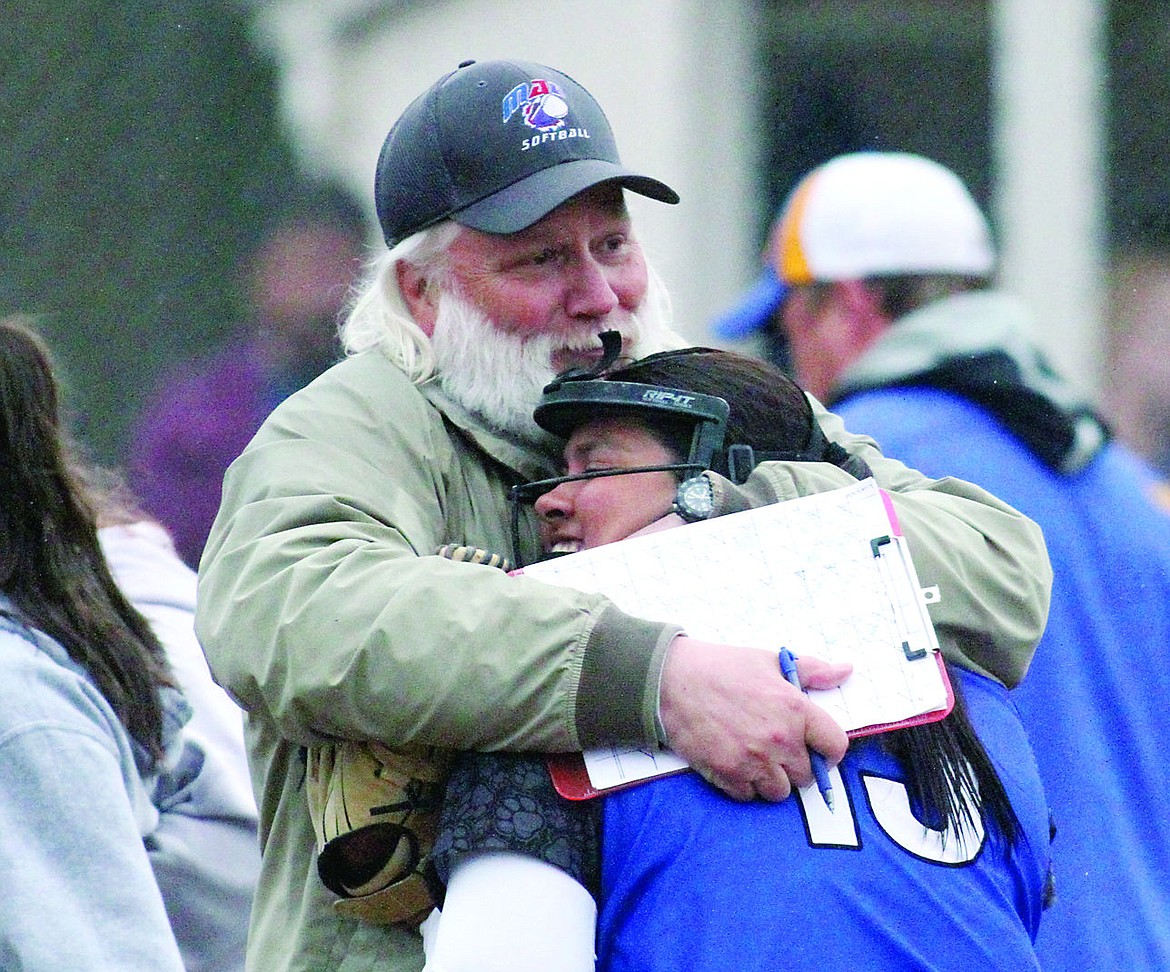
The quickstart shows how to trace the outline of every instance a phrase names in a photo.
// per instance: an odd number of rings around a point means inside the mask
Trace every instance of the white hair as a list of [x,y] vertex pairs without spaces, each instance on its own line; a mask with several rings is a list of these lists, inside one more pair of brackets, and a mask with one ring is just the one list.
[[[576,339],[538,334],[518,336],[496,326],[458,292],[448,272],[447,253],[460,228],[448,220],[406,239],[372,265],[363,290],[359,293],[340,332],[346,353],[352,355],[376,350],[387,355],[416,385],[437,376],[449,396],[496,428],[530,436],[537,430],[531,416],[541,391],[553,377],[553,351],[597,347],[597,334],[583,332]],[[670,328],[670,298],[659,275],[647,263],[648,287],[637,313],[615,315],[612,326],[622,331],[633,357],[688,346],[687,342]],[[433,337],[428,337],[411,317],[398,287],[396,265],[405,260],[425,271],[429,285],[440,290],[439,307]]]
[[399,289],[396,271],[397,263],[406,261],[430,272],[435,279],[442,277],[448,249],[458,234],[460,227],[452,221],[445,221],[408,237],[371,264],[364,282],[339,330],[342,345],[347,356],[377,349],[388,356],[417,384],[434,375],[435,361],[430,340],[413,319]]

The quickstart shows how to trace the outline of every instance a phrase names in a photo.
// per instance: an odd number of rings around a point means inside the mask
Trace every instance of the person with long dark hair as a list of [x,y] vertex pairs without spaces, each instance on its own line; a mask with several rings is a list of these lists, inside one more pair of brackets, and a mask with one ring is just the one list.
[[128,603],[109,572],[97,539],[96,514],[64,440],[56,385],[44,344],[19,322],[0,323],[0,654],[0,776],[0,817],[6,889],[0,924],[4,963],[26,969],[105,968],[155,970],[184,968],[143,841],[159,822],[149,791],[168,750],[168,694],[174,692],[162,648],[145,619]]
[[254,800],[246,790],[241,718],[218,699],[192,629],[195,577],[179,560],[167,533],[143,515],[117,473],[86,463],[66,432],[51,354],[28,318],[16,316],[0,320],[0,771],[5,783],[0,789],[0,857],[6,877],[5,907],[0,915],[0,966],[30,970],[93,969],[238,971],[242,969],[248,914],[259,863]]
[[[534,759],[509,755],[466,754],[456,761],[436,853],[439,873],[450,881],[443,913],[433,924],[428,971],[504,968],[593,969],[589,932],[596,898],[598,970],[846,967],[894,972],[922,960],[924,968],[1035,968],[1033,945],[1048,887],[1048,823],[1044,796],[1028,742],[1004,686],[964,668],[949,665],[957,704],[944,720],[854,741],[841,764],[838,803],[827,813],[814,786],[783,803],[736,803],[693,774],[657,780],[580,805],[558,799]],[[815,462],[818,474],[844,485],[869,473],[863,463],[823,439],[804,392],[776,368],[754,359],[709,349],[658,354],[613,371],[580,395],[566,382],[537,408],[537,422],[566,439],[566,476],[533,487],[546,550],[569,554],[649,529],[679,524],[675,489],[684,473],[660,467],[687,462],[695,437],[695,419],[604,394],[606,382],[722,398],[730,404],[723,445],[750,446],[757,459],[782,460],[759,467],[742,487],[709,472],[715,514],[786,497],[785,464]],[[718,449],[712,466],[726,470],[727,449]]]

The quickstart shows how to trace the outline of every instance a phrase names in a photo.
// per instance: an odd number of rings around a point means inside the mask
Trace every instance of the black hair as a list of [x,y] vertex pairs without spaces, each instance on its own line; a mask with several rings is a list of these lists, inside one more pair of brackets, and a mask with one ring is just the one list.
[[366,209],[346,185],[332,179],[312,177],[296,178],[291,185],[270,186],[262,201],[263,216],[259,224],[259,234],[254,244],[256,248],[288,227],[302,225],[332,227],[359,242],[366,241],[371,231],[372,224]]
[[[809,398],[788,374],[758,358],[709,348],[696,347],[650,355],[606,374],[606,380],[674,387],[684,391],[722,397],[730,408],[724,439],[726,446],[750,446],[758,460],[781,458],[790,460],[823,461],[840,466],[860,480],[871,474],[864,462],[825,438],[815,419]],[[648,426],[659,432],[664,444],[684,457],[691,426],[683,419],[646,419]],[[726,459],[716,471],[728,473]]]
[[162,648],[145,618],[129,604],[112,577],[99,544],[97,526],[99,497],[97,476],[84,468],[61,425],[58,388],[47,346],[23,319],[10,318],[0,321],[0,587],[15,607],[15,620],[57,639],[72,659],[86,669],[129,733],[154,760],[162,755],[163,711],[159,688],[172,684]]
[[956,274],[895,274],[867,277],[864,282],[878,293],[881,312],[892,320],[896,320],[935,300],[965,292],[987,289],[990,285],[988,279],[981,277]]
[[[656,385],[722,397],[730,407],[726,428],[726,442],[750,445],[758,455],[799,452],[807,458],[833,462],[859,479],[870,474],[865,464],[834,444],[827,454],[818,454],[814,413],[807,395],[785,372],[764,361],[731,352],[700,348],[654,354],[606,374],[606,380]],[[955,705],[951,713],[940,721],[883,733],[879,741],[906,771],[911,802],[924,824],[946,832],[962,833],[973,823],[972,812],[989,816],[1011,846],[1020,839],[1020,825],[998,773],[971,724],[959,685],[954,683]],[[674,418],[663,419],[639,412],[639,419],[680,457],[686,455],[693,424]]]

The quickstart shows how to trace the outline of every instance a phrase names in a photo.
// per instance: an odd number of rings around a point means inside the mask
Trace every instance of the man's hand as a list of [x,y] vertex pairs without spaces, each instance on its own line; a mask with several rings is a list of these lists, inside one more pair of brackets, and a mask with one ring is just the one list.
[[[696,771],[734,799],[779,801],[788,797],[794,787],[806,786],[814,780],[807,750],[819,750],[833,766],[842,759],[849,741],[838,723],[782,677],[776,654],[746,647],[719,645],[679,636],[669,648],[660,686],[660,715],[671,749],[687,760]],[[830,664],[814,658],[801,658],[797,664],[805,688],[831,688],[841,683],[852,670],[849,664]]]

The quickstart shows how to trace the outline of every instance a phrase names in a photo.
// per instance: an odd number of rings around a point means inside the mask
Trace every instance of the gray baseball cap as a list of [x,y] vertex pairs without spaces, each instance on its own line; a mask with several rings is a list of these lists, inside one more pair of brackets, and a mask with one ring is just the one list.
[[448,218],[483,232],[506,234],[523,230],[581,191],[611,180],[634,192],[670,204],[678,203],[678,194],[662,182],[623,167],[607,117],[592,96],[572,78],[549,67],[530,62],[497,60],[481,62],[465,61],[413,101],[387,134],[378,161],[375,182],[376,211],[388,247],[427,227]]

